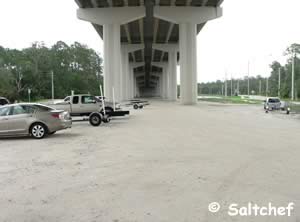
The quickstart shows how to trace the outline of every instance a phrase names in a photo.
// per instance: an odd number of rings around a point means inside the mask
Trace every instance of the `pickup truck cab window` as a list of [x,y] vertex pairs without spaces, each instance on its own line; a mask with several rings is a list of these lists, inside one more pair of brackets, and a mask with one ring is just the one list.
[[64,101],[65,102],[69,102],[70,101],[70,97],[69,96],[65,98]]
[[82,96],[81,99],[81,103],[84,104],[91,104],[96,102],[96,100],[94,96]]
[[74,104],[78,104],[79,100],[79,97],[78,96],[74,96],[73,99],[72,103]]

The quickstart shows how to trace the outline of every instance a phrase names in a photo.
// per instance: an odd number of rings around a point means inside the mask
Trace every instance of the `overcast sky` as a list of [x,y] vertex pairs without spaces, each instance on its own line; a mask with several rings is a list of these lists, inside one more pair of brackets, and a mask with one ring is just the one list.
[[[269,65],[274,59],[284,63],[286,58],[282,55],[287,46],[295,42],[300,43],[300,15],[299,11],[300,7],[300,0],[225,0],[223,4],[224,14],[222,18],[207,23],[203,30],[198,34],[198,81],[203,82],[212,81],[218,79],[224,79],[226,72],[229,79],[232,76],[236,78],[241,77],[247,74],[248,61],[250,61],[250,74],[267,76],[270,72]],[[76,41],[86,44],[102,54],[103,42],[91,25],[87,22],[81,21],[76,18],[76,10],[77,6],[73,0],[8,0],[10,1],[1,0],[0,17],[0,25],[1,29],[0,38],[0,44],[4,47],[21,49],[29,46],[33,41],[43,41],[49,46],[59,40],[69,43]]]

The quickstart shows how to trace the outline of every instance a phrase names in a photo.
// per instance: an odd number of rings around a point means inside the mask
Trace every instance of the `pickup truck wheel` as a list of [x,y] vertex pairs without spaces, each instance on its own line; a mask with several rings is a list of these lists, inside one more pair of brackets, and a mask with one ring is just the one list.
[[89,117],[89,121],[92,126],[99,126],[101,124],[102,120],[101,116],[98,114],[95,113],[93,114]]

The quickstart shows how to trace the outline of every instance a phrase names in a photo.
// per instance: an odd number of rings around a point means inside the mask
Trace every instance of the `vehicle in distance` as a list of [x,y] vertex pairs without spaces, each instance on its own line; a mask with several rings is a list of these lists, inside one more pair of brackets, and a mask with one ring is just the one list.
[[290,109],[287,103],[282,101],[277,97],[268,97],[264,102],[264,108],[266,111],[267,114],[270,111],[277,110],[286,111],[287,115],[288,114],[290,113]]
[[127,106],[133,106],[134,109],[141,109],[145,106],[149,105],[151,104],[147,101],[140,100],[136,99],[131,99],[133,100],[129,100]]
[[3,97],[0,97],[0,106],[1,106],[9,104],[9,100]]
[[50,107],[44,105],[32,103],[27,103],[21,104],[15,104],[7,105],[0,107],[0,137],[19,136],[27,136],[29,135],[37,139],[42,139],[47,135],[51,135],[60,130],[71,128],[72,124],[72,120],[68,112],[60,110],[56,110]]

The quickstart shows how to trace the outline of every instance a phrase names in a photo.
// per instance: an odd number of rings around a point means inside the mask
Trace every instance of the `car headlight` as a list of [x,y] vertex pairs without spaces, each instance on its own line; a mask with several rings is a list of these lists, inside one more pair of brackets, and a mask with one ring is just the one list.
[[269,109],[269,106],[267,106],[266,109]]
[[290,111],[290,107],[288,107],[287,110]]

